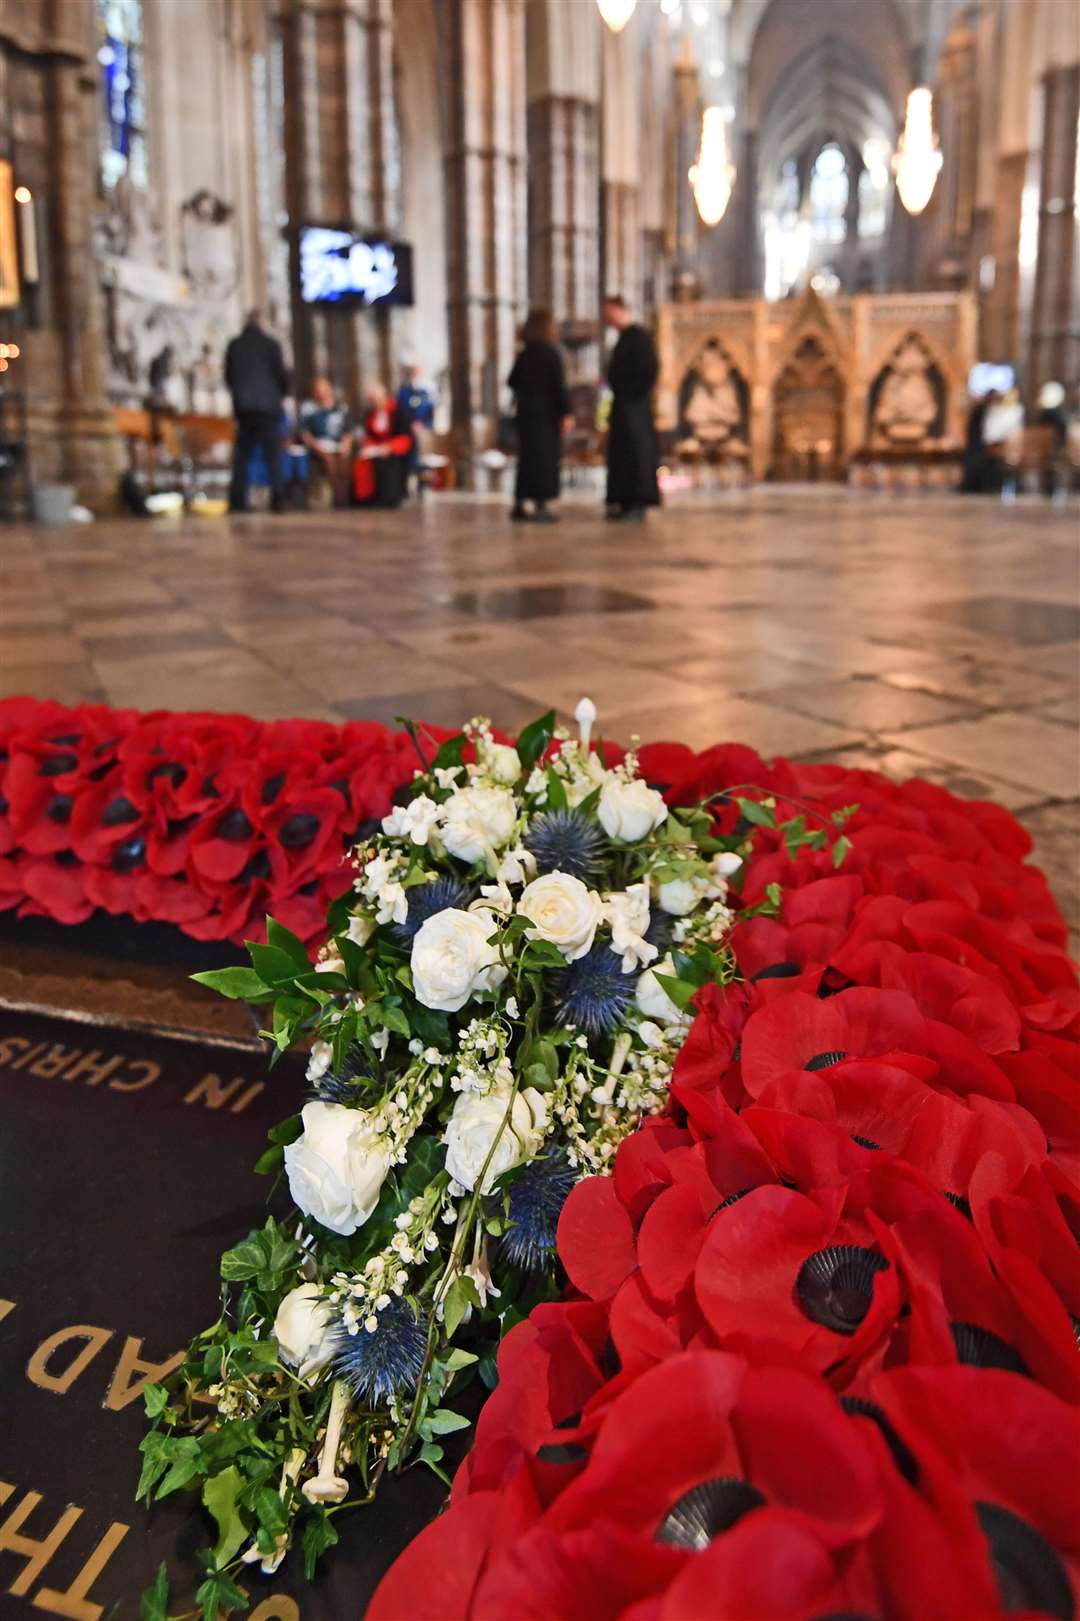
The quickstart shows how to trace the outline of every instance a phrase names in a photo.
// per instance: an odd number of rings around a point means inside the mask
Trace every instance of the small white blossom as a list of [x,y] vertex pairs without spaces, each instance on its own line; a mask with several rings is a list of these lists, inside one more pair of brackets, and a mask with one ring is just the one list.
[[396,806],[382,821],[383,831],[390,837],[409,838],[414,845],[426,846],[433,831],[436,827],[442,814],[442,807],[425,795],[420,795],[403,806]]

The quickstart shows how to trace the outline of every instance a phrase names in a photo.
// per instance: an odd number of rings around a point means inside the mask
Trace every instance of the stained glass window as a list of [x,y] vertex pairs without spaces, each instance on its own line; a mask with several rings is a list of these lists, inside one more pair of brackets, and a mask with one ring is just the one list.
[[814,164],[810,181],[810,210],[813,235],[817,242],[842,243],[846,235],[846,211],[849,187],[846,161],[840,147],[830,143],[822,148]]
[[111,189],[126,174],[136,186],[147,184],[146,126],[142,0],[97,0],[98,63],[100,68],[103,103],[101,146],[101,173],[105,189]]

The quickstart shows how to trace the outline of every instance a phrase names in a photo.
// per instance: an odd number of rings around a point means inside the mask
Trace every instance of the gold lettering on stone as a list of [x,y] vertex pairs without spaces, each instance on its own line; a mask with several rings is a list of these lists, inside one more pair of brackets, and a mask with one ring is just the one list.
[[15,1309],[15,1302],[6,1299],[0,1298],[0,1321],[2,1321],[11,1311]]
[[123,1081],[117,1077],[109,1081],[109,1089],[127,1092],[139,1091],[152,1084],[161,1076],[161,1066],[155,1062],[142,1060],[144,1061],[132,1061],[128,1066],[129,1070],[135,1074],[142,1072],[143,1079],[128,1081]]
[[[85,1325],[78,1325],[56,1331],[38,1346],[27,1365],[27,1375],[38,1388],[62,1394],[66,1392],[113,1335],[113,1330]],[[49,1372],[48,1365],[54,1354],[70,1342],[81,1339],[87,1342],[70,1363],[60,1374]]]
[[72,1582],[63,1592],[43,1587],[34,1595],[32,1602],[35,1607],[50,1614],[67,1618],[71,1621],[95,1621],[103,1614],[104,1606],[88,1599],[89,1591],[131,1527],[121,1522],[113,1522]]
[[247,1621],[300,1621],[300,1611],[295,1601],[286,1595],[277,1595],[266,1599],[250,1614]]
[[237,1114],[243,1110],[264,1088],[264,1082],[255,1082],[234,1102],[230,1106],[229,1112]]
[[22,1052],[31,1045],[26,1038],[16,1036],[0,1041],[0,1065],[12,1065],[16,1055]]
[[244,1078],[238,1077],[227,1083],[223,1082],[219,1076],[212,1072],[207,1072],[184,1097],[185,1104],[195,1104],[201,1102],[209,1109],[220,1109],[244,1084]]
[[53,1044],[43,1056],[30,1066],[29,1073],[42,1078],[52,1078],[60,1074],[72,1059],[79,1056],[80,1048],[66,1048],[58,1044]]
[[39,1540],[19,1534],[21,1526],[42,1500],[41,1494],[31,1491],[26,1494],[0,1525],[0,1552],[10,1552],[26,1560],[24,1567],[8,1589],[9,1595],[24,1597],[84,1511],[80,1508],[69,1504],[47,1537]]
[[140,1396],[146,1384],[164,1379],[184,1360],[183,1350],[159,1363],[141,1360],[139,1355],[143,1342],[141,1338],[129,1335],[125,1340],[104,1405],[109,1411],[120,1411]]
[[24,1069],[31,1059],[43,1051],[48,1044],[43,1041],[28,1045],[28,1050],[18,1058],[10,1062],[11,1069]]
[[106,1058],[99,1050],[95,1049],[80,1056],[77,1061],[69,1068],[64,1078],[70,1081],[86,1077],[87,1086],[97,1086],[111,1074],[123,1066],[125,1059],[121,1054]]

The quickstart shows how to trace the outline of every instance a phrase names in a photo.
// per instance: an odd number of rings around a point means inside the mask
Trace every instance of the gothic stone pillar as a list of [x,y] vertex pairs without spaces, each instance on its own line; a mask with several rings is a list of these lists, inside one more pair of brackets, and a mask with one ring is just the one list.
[[[293,231],[306,222],[348,226],[374,233],[393,232],[400,224],[400,168],[393,100],[391,0],[280,0],[286,111],[286,192]],[[352,402],[358,403],[363,386],[381,375],[389,383],[389,311],[315,311],[299,302],[297,264],[293,264],[293,327],[296,370],[301,392],[317,374],[327,373]]]
[[[551,310],[557,322],[595,323],[600,302],[597,203],[599,183],[599,144],[597,103],[575,96],[549,94],[533,100],[528,106],[530,303]],[[591,370],[595,372],[595,345],[588,346],[593,350]]]
[[31,467],[38,482],[60,479],[74,483],[81,501],[101,511],[113,506],[123,458],[105,391],[103,310],[92,237],[99,147],[97,123],[98,75],[92,52],[92,15],[88,0],[29,0],[11,14],[0,11],[0,153],[12,161],[16,183],[28,186],[36,198],[41,279],[35,291],[24,287],[21,307],[4,315],[5,330],[17,335],[23,353],[8,381],[28,395]]
[[525,34],[523,0],[444,0],[443,77],[447,95],[446,168],[448,255],[448,301],[452,422],[463,463],[468,465],[474,452],[490,444],[526,301]]
[[1074,196],[1077,156],[1077,134],[1080,111],[1080,64],[1050,68],[1044,76],[1044,114],[1038,247],[1032,319],[1029,386],[1033,390],[1050,378],[1070,382],[1080,376],[1080,252]]

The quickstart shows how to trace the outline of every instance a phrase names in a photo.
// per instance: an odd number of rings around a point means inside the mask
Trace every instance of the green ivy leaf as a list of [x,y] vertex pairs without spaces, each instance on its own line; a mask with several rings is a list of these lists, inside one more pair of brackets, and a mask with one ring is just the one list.
[[462,766],[464,750],[467,744],[468,740],[464,733],[459,733],[443,742],[436,753],[432,762],[432,772],[435,768],[446,769]]
[[479,1296],[474,1283],[467,1277],[459,1276],[451,1286],[444,1298],[443,1312],[445,1329],[448,1337],[452,1338],[470,1306],[480,1307]]
[[220,1265],[220,1274],[224,1281],[239,1282],[251,1280],[262,1270],[265,1263],[265,1256],[257,1235],[249,1237],[223,1254]]
[[324,1510],[320,1509],[317,1514],[311,1516],[307,1519],[302,1539],[305,1578],[309,1581],[313,1579],[318,1560],[325,1551],[338,1543],[339,1535]]
[[556,721],[555,710],[551,710],[527,725],[519,735],[517,743],[517,753],[523,767],[526,771],[530,770],[545,752],[553,738]]
[[549,766],[546,773],[548,792],[548,803],[551,809],[566,808],[568,801],[565,786],[562,780],[553,768]]
[[196,1592],[196,1602],[201,1606],[203,1621],[218,1621],[221,1614],[227,1615],[234,1611],[247,1611],[251,1604],[246,1592],[240,1588],[226,1571],[214,1571]]
[[143,1398],[146,1417],[151,1420],[156,1419],[165,1411],[169,1400],[169,1394],[163,1385],[152,1383],[144,1387]]
[[654,978],[680,1011],[685,1011],[689,1006],[699,987],[668,975],[659,973],[654,971]]
[[848,852],[852,846],[851,839],[843,835],[834,843],[832,857],[834,869],[838,869],[844,861]]
[[237,1501],[245,1481],[234,1464],[205,1481],[202,1490],[202,1502],[217,1524],[218,1538],[212,1555],[215,1566],[219,1568],[229,1563],[249,1534],[240,1514]]
[[447,1409],[438,1409],[429,1415],[425,1421],[432,1435],[446,1435],[469,1427],[471,1421],[464,1416]]
[[265,1001],[269,999],[270,993],[260,976],[251,968],[240,966],[196,973],[190,976],[193,981],[202,984],[228,998],[255,1001]]
[[182,1437],[169,1442],[171,1461],[168,1470],[157,1489],[156,1496],[158,1500],[186,1487],[206,1471],[206,1463],[199,1440],[194,1437]]
[[167,1567],[164,1560],[158,1568],[153,1584],[143,1592],[139,1602],[139,1621],[168,1621],[167,1611],[168,1607],[169,1589]]

